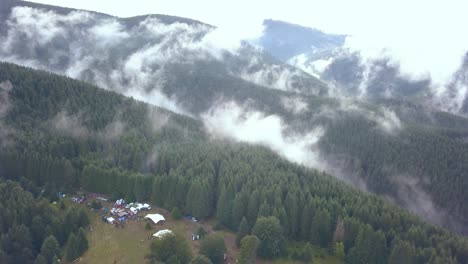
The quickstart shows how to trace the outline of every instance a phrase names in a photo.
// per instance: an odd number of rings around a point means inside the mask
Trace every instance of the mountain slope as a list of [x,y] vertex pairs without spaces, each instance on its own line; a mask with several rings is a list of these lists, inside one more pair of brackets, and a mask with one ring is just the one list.
[[468,115],[468,51],[464,57],[459,68],[453,75],[451,80],[442,91],[437,94],[433,99],[434,103],[439,107],[448,111],[465,115]]
[[[466,188],[468,184],[466,175],[468,122],[465,118],[434,110],[418,103],[400,98],[383,98],[377,96],[368,102],[347,98],[323,96],[332,91],[322,82],[300,70],[285,64],[246,44],[241,45],[235,50],[227,50],[215,45],[211,38],[215,32],[211,26],[191,20],[155,15],[123,19],[105,15],[73,10],[40,5],[34,8],[20,6],[29,4],[23,1],[12,4],[4,13],[6,30],[1,37],[5,44],[0,49],[0,57],[7,61],[19,63],[80,79],[119,93],[194,117],[199,121],[198,126],[207,129],[213,137],[230,139],[268,147],[289,160],[310,167],[326,171],[360,188],[383,196],[421,215],[428,221],[450,227],[454,230],[466,233],[468,210]],[[136,146],[122,145],[143,156],[134,158],[125,148],[118,151],[117,161],[125,160],[128,169],[143,166],[141,159],[151,152],[146,145],[133,139],[127,139]],[[425,83],[404,82],[398,74],[389,70],[372,78],[377,95],[384,93],[383,83],[398,84],[417,88]],[[119,122],[113,122],[113,114],[93,127],[99,136],[107,130],[123,130]],[[72,116],[67,112],[55,117],[61,128],[69,118],[74,123],[81,118],[77,108],[73,108]],[[148,119],[135,118],[129,127],[140,126]],[[78,127],[76,136],[89,133],[89,128]],[[360,71],[354,70],[343,77],[347,81]],[[382,62],[381,69],[388,65]]]
[[409,99],[422,103],[428,107],[466,116],[468,113],[465,106],[468,99],[466,84],[464,76],[466,72],[466,58],[460,58],[460,68],[454,72],[451,79],[443,80],[432,80],[430,74],[426,73],[422,76],[413,76],[413,72],[405,72],[400,69],[405,67],[382,47],[381,55],[374,55],[374,57],[364,57],[361,53],[366,54],[366,50],[360,50],[351,48],[345,44],[346,35],[340,35],[326,34],[314,29],[279,21],[266,20],[264,34],[257,42],[265,50],[283,61],[288,63],[318,77],[329,84],[330,88],[328,95],[334,97],[351,97],[363,100],[371,100],[384,98]]
[[[5,44],[0,51],[0,59],[56,72],[97,84],[105,88],[126,94],[131,89],[138,91],[138,96],[144,98],[153,93],[160,97],[168,96],[160,91],[173,84],[165,84],[165,76],[178,76],[184,71],[204,71],[203,65],[219,69],[214,73],[206,71],[210,78],[222,77],[234,80],[241,86],[245,86],[243,80],[249,81],[250,86],[256,86],[315,94],[324,93],[326,88],[322,82],[311,76],[286,64],[268,57],[259,51],[245,44],[237,52],[229,52],[217,46],[216,40],[211,40],[211,34],[217,34],[214,27],[199,22],[183,18],[157,15],[151,15],[128,18],[118,18],[76,10],[67,10],[68,13],[56,12],[54,8],[49,6],[27,7],[29,3],[20,1],[4,10],[3,16],[7,18],[5,23],[8,29],[1,38]],[[184,89],[190,89],[187,83],[177,83]],[[256,56],[256,61],[250,60],[250,56]],[[199,83],[199,78],[190,82]]]
[[[337,241],[343,241],[348,254],[347,261],[386,261],[401,242],[406,241],[410,246],[410,257],[425,262],[465,263],[468,255],[468,241],[441,228],[426,224],[413,215],[375,196],[362,193],[323,173],[290,163],[266,148],[233,142],[211,139],[200,122],[68,78],[0,62],[0,80],[10,83],[11,87],[4,97],[10,104],[1,122],[15,133],[7,135],[11,145],[0,153],[0,176],[38,187],[42,186],[52,194],[60,190],[72,191],[81,185],[89,191],[100,192],[118,197],[123,196],[131,200],[146,200],[169,209],[176,207],[199,218],[215,215],[220,223],[234,230],[244,216],[251,225],[258,216],[273,216],[279,218],[288,241],[307,241],[325,248]],[[333,236],[336,229],[345,230],[344,235]],[[364,237],[371,239],[372,243],[365,243]]]
[[279,59],[316,76],[320,76],[329,63],[341,52],[341,48],[344,46],[347,35],[327,34],[317,29],[305,27],[299,25],[288,23],[283,21],[269,20],[263,20],[264,31],[262,36],[255,41],[260,46],[266,51]]
[[287,61],[302,54],[309,54],[319,53],[323,51],[331,50],[337,47],[343,46],[345,41],[346,35],[336,35],[324,33],[317,29],[303,27],[299,25],[290,24],[290,23],[268,19],[263,22],[265,28],[262,36],[258,41],[261,46],[267,51],[283,61]]

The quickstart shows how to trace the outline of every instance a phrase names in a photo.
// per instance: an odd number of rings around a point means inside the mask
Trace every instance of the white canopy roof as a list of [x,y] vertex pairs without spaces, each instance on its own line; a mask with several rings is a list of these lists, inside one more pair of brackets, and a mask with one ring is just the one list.
[[156,224],[161,221],[164,221],[165,220],[164,216],[163,216],[160,214],[148,214],[143,218],[147,218],[150,219]]
[[154,234],[153,235],[154,237],[158,237],[159,238],[163,237],[168,234],[172,234],[172,231],[168,229],[163,229],[165,230],[161,230],[157,232]]

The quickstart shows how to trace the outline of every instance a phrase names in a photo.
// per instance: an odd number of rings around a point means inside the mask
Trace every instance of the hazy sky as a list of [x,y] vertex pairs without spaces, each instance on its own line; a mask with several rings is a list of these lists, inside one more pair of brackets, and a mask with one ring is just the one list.
[[371,56],[381,52],[383,47],[403,63],[403,68],[408,72],[422,74],[429,71],[436,79],[444,78],[459,65],[461,56],[468,48],[468,37],[466,33],[468,1],[460,0],[397,0],[387,1],[365,0],[311,0],[265,1],[241,0],[233,1],[199,0],[165,0],[32,0],[36,2],[92,10],[123,17],[153,13],[173,15],[196,19],[219,27],[237,38],[247,38],[259,35],[262,30],[261,23],[264,18],[273,18],[316,28],[333,33],[341,33],[353,35],[348,42],[349,46],[363,51],[366,55]]
[[307,26],[315,27],[329,32],[353,34],[372,32],[385,30],[406,32],[414,30],[423,30],[427,33],[433,30],[437,31],[442,28],[455,27],[459,30],[466,25],[466,9],[468,5],[464,0],[447,0],[443,1],[425,0],[397,0],[387,1],[365,0],[322,0],[318,1],[312,0],[266,1],[239,0],[235,1],[203,0],[192,1],[188,0],[134,0],[130,1],[126,0],[32,0],[37,2],[77,8],[93,10],[123,17],[152,13],[174,15],[192,18],[218,26],[234,26],[243,31],[250,31],[253,26],[265,18],[279,19]]

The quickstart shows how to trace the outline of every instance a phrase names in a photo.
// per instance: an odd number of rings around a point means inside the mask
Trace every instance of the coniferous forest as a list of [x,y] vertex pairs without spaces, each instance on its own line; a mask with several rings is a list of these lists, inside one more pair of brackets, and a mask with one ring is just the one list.
[[[84,249],[83,230],[90,222],[84,212],[52,206],[50,202],[55,200],[57,192],[72,192],[80,189],[138,201],[147,201],[169,210],[176,208],[199,219],[215,218],[218,226],[240,233],[238,244],[256,244],[254,234],[260,241],[257,254],[266,260],[291,255],[289,244],[296,241],[304,242],[307,247],[316,246],[332,251],[342,250],[346,263],[468,263],[468,240],[444,229],[424,222],[418,217],[374,195],[363,193],[322,172],[291,163],[264,147],[214,138],[207,134],[201,122],[69,78],[6,63],[0,63],[0,95],[5,111],[1,116],[0,189],[0,263],[52,263],[64,253],[69,261],[80,255]],[[446,144],[448,153],[456,148]],[[307,260],[307,254],[297,253]],[[349,148],[360,150],[350,143]],[[453,190],[446,190],[448,196]]]

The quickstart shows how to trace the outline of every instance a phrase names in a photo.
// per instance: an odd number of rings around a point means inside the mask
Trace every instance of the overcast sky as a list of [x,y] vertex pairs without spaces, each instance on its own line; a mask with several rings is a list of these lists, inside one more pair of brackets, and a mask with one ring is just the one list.
[[462,54],[468,49],[468,34],[466,33],[468,1],[460,0],[395,0],[387,1],[365,0],[310,0],[266,1],[241,0],[231,1],[207,0],[163,0],[32,0],[36,2],[97,11],[123,17],[154,13],[180,16],[196,19],[222,28],[237,38],[247,38],[257,36],[262,32],[261,21],[266,18],[282,20],[320,29],[332,33],[340,33],[354,35],[348,41],[348,45],[363,51],[366,55],[371,56],[381,52],[384,47],[400,61],[407,72],[422,74],[429,71],[436,78],[445,77],[459,65]]

